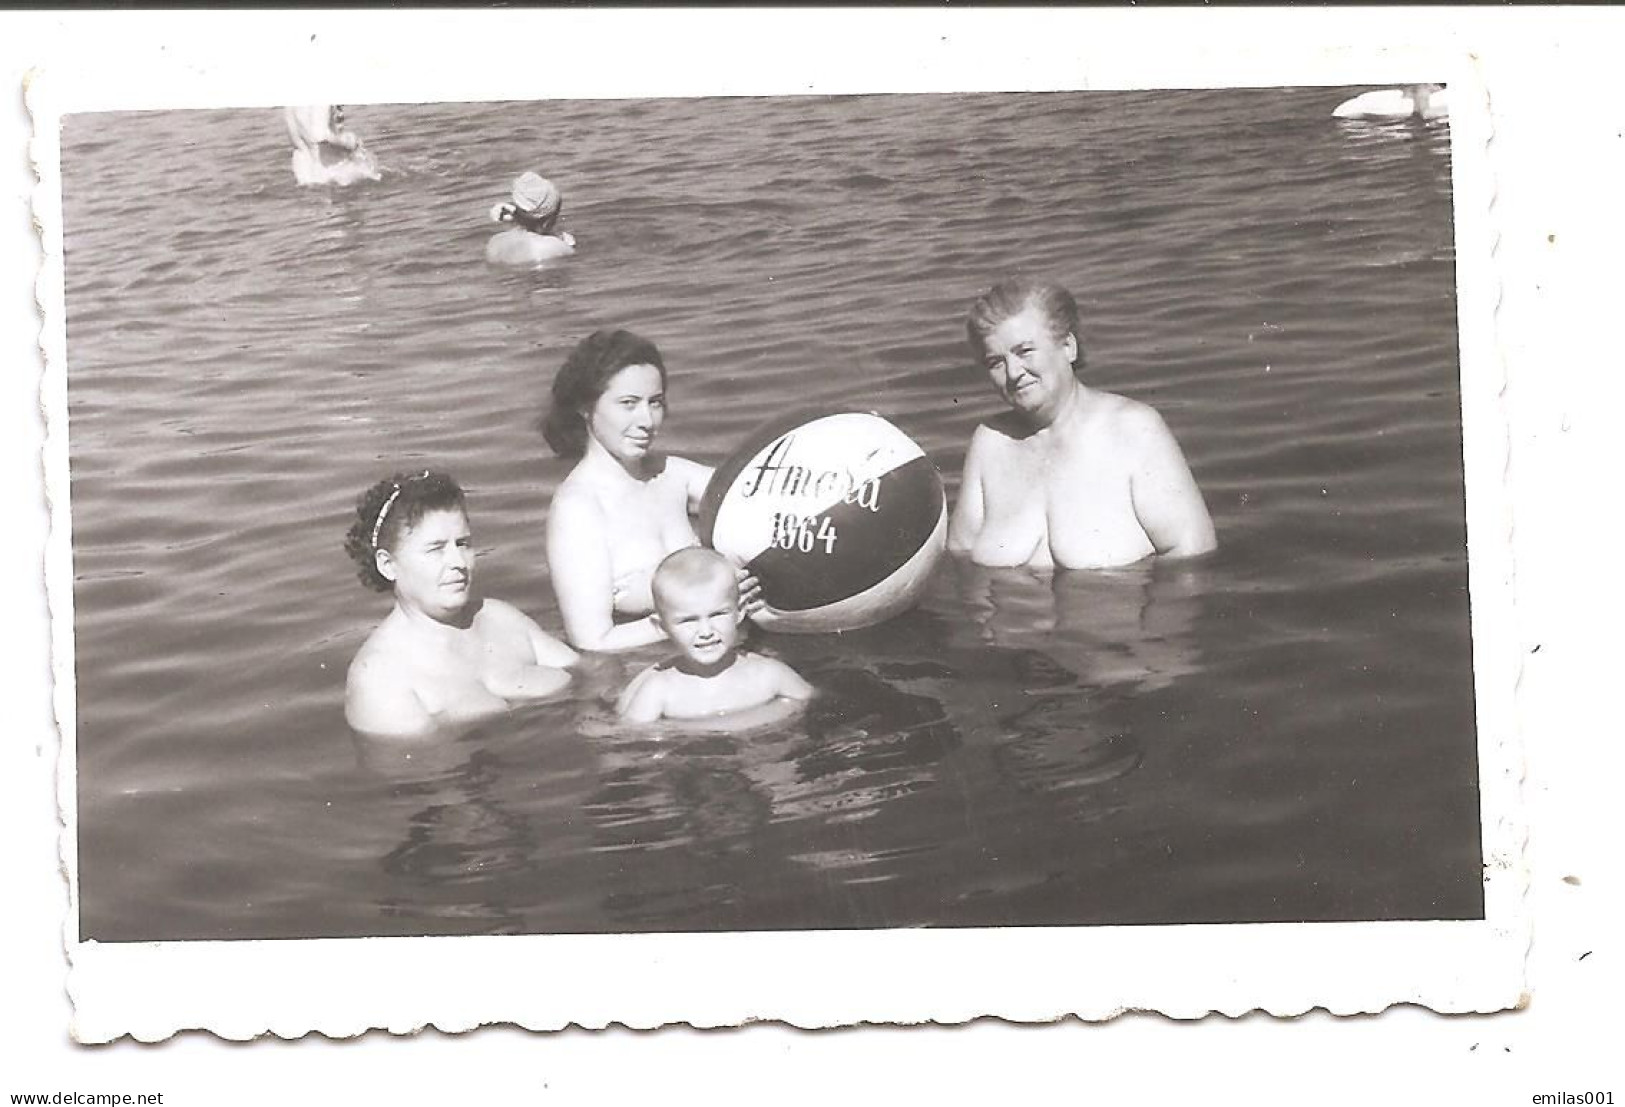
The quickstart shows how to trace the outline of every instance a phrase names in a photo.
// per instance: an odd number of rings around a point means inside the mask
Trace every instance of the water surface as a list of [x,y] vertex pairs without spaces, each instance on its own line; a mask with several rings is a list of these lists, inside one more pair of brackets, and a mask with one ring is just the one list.
[[[1447,126],[1348,126],[1328,117],[1350,90],[1301,90],[624,101],[349,107],[385,177],[344,191],[295,187],[279,113],[261,110],[70,116],[63,132],[82,937],[106,940],[425,934],[1481,917],[1482,913]],[[921,608],[883,627],[836,638],[757,637],[821,690],[804,719],[765,734],[654,739],[615,728],[603,703],[622,673],[568,702],[528,707],[458,739],[409,750],[358,746],[341,721],[344,667],[388,602],[361,588],[340,546],[357,492],[394,469],[445,467],[468,487],[485,589],[560,627],[542,555],[547,504],[564,471],[531,427],[554,371],[575,341],[597,326],[630,326],[657,341],[672,372],[668,448],[714,464],[753,427],[795,405],[850,405],[884,412],[926,447],[954,490],[971,428],[999,406],[962,348],[962,310],[985,285],[1014,269],[1056,275],[1079,296],[1090,383],[1155,404],[1180,439],[1215,516],[1222,551],[1200,562],[1046,578],[948,565]],[[548,272],[501,272],[482,263],[490,207],[526,167],[558,181],[581,255]]]

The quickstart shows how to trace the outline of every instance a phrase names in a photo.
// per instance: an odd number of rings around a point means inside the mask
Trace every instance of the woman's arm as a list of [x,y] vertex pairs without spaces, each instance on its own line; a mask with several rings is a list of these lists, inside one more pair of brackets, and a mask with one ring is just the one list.
[[684,458],[668,457],[667,461],[683,478],[687,496],[688,510],[691,515],[698,513],[707,488],[715,469]]
[[[697,515],[715,469],[686,459],[670,457],[666,460],[684,479],[689,513]],[[735,565],[739,593],[739,608],[741,620],[756,614],[764,607],[759,580],[744,567]]]
[[619,624],[613,618],[614,602],[609,529],[602,509],[588,497],[562,492],[553,499],[547,526],[547,556],[550,574],[569,642],[578,649],[605,651],[629,649],[663,640],[666,636],[650,617]]
[[487,617],[500,621],[504,628],[523,638],[530,649],[533,663],[538,666],[563,669],[575,666],[582,658],[578,653],[548,633],[530,616],[509,602],[492,598],[485,598],[483,612]]
[[523,619],[525,631],[534,653],[536,663],[540,665],[561,668],[573,667],[581,660],[580,655],[566,644],[544,631],[534,619],[515,609],[516,613]]
[[528,634],[538,664],[552,667],[563,668],[572,667],[580,661],[580,655],[564,643],[544,631],[533,620],[529,620]]
[[1216,549],[1216,535],[1208,510],[1180,447],[1160,415],[1149,407],[1139,406],[1124,415],[1128,440],[1133,443],[1135,461],[1130,478],[1130,492],[1136,516],[1159,555],[1174,557],[1198,556]]

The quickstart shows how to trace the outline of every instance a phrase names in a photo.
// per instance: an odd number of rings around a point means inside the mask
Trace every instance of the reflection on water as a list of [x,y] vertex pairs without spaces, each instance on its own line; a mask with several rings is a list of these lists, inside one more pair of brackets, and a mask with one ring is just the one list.
[[525,724],[515,727],[513,719],[482,723],[429,738],[389,739],[353,735],[361,779],[372,787],[357,801],[367,809],[391,812],[394,842],[373,860],[383,877],[373,904],[387,933],[521,933],[531,931],[530,909],[539,891],[534,880],[539,857],[571,843],[573,815],[560,819],[555,805],[533,803],[524,786],[516,786],[516,771],[541,756],[532,739],[568,726],[572,711],[552,703],[526,713]]
[[956,604],[972,617],[953,641],[967,649],[982,644],[1039,652],[1082,683],[1126,692],[1152,692],[1198,670],[1193,632],[1211,575],[1204,564],[1148,561],[1109,572],[1047,571],[983,568],[958,557],[949,559],[942,575],[943,586],[952,590],[945,603]]
[[863,850],[860,837],[838,830],[847,846],[832,850],[822,840],[832,831],[878,814],[882,805],[935,786],[941,764],[961,742],[940,701],[885,681],[870,671],[840,663],[797,666],[818,691],[814,702],[784,725],[740,733],[649,736],[644,728],[607,729],[597,741],[600,781],[589,808],[595,827],[594,849],[619,855],[617,890],[603,905],[620,926],[644,928],[675,918],[688,928],[727,928],[751,919],[764,880],[785,887],[804,881],[811,887],[833,887],[831,881],[864,883],[878,879],[875,869],[897,850]]
[[[943,895],[945,886],[987,887],[972,876],[983,871],[1006,893],[1046,895],[1051,876],[1037,861],[1007,854],[999,821],[1013,804],[1047,835],[1097,822],[1122,806],[1107,786],[1130,776],[1144,755],[1138,740],[1111,719],[1118,692],[1086,683],[1041,650],[980,642],[981,624],[921,609],[888,626],[836,637],[759,641],[794,665],[818,690],[811,704],[785,721],[735,733],[623,726],[613,720],[601,695],[529,710],[433,740],[355,739],[359,766],[397,820],[394,840],[373,859],[384,877],[374,904],[385,930],[404,933],[776,928],[795,926],[953,925],[993,902],[986,894]],[[977,613],[1016,637],[1040,590],[1031,586],[1014,594],[1023,607],[1001,614],[985,592]],[[1074,888],[1044,909],[1059,916],[1077,912]],[[568,878],[574,906],[563,912],[548,891]],[[552,773],[537,768],[545,753],[566,754]],[[566,858],[579,873],[572,879],[556,872]]]
[[425,805],[409,816],[405,839],[382,859],[383,872],[401,883],[401,894],[378,904],[384,916],[429,915],[444,920],[474,921],[482,933],[523,933],[523,918],[503,901],[503,878],[523,874],[538,844],[525,818],[504,809],[491,800],[489,770],[476,758],[438,782],[396,791],[397,798],[409,795]]
[[447,929],[477,933],[523,933],[523,917],[508,900],[507,886],[525,875],[538,846],[534,830],[522,813],[505,807],[494,797],[497,767],[492,756],[455,735],[440,735],[433,739],[400,741],[357,737],[358,763],[363,771],[387,783],[388,805],[404,814],[403,838],[379,860],[386,880],[376,906],[381,915],[435,932]]

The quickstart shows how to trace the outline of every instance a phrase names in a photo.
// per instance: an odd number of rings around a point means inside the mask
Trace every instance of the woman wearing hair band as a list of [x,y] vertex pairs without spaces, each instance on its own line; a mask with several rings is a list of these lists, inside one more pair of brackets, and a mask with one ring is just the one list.
[[[608,651],[629,649],[664,640],[665,633],[652,618],[651,578],[656,567],[670,553],[699,543],[689,515],[697,509],[713,470],[695,462],[659,453],[654,445],[666,413],[666,368],[655,344],[626,330],[599,330],[577,344],[553,380],[550,405],[539,426],[556,455],[577,460],[552,500],[547,526],[547,559],[568,639],[577,649]],[[754,577],[739,569],[742,614],[760,606],[760,588]]]
[[577,655],[512,605],[480,596],[474,587],[474,556],[462,490],[449,475],[427,471],[378,481],[361,496],[344,545],[364,585],[376,591],[393,593],[394,607],[359,650],[348,670],[345,711],[347,721],[357,732],[382,737],[409,737],[502,711],[512,702],[546,697],[563,689],[571,679],[564,669],[578,661]]

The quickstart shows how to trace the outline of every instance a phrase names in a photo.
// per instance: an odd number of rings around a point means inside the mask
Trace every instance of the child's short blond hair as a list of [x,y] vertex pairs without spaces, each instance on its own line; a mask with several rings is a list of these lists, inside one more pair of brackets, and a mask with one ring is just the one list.
[[705,547],[695,546],[678,550],[665,557],[656,568],[651,581],[651,593],[657,608],[663,606],[671,589],[709,584],[714,580],[725,580],[731,584],[735,582],[735,572],[731,563],[721,554]]

